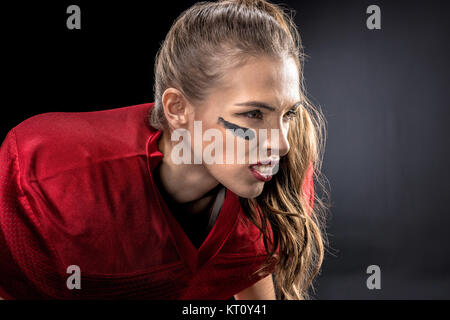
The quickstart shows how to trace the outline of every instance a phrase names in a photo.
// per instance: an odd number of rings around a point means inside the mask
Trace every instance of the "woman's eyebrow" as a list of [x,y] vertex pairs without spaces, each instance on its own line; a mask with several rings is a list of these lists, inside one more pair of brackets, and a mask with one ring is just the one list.
[[[270,111],[274,111],[278,108],[276,108],[266,103],[258,101],[246,101],[248,102],[238,103],[234,105],[241,106],[245,106],[261,108],[266,109]],[[289,107],[289,110],[297,108],[301,103],[301,101],[297,101],[290,109]]]

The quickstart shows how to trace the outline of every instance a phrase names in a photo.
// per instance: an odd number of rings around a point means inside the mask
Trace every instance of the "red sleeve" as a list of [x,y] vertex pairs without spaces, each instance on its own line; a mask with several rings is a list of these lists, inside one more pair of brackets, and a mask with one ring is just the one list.
[[302,187],[304,195],[308,200],[312,210],[314,204],[314,183],[313,176],[314,172],[313,163],[311,162],[306,172]]
[[29,219],[31,216],[25,197],[20,187],[20,173],[18,161],[15,133],[11,130],[0,147],[0,297],[7,299],[27,299],[40,298],[41,296],[35,284],[30,275],[39,272],[39,268],[35,268],[39,263],[39,253],[32,244],[32,238],[33,230]]

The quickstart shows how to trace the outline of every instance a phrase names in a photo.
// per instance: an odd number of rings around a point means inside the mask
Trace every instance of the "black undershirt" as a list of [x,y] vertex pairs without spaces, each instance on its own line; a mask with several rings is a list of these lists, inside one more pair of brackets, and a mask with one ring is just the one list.
[[207,228],[213,205],[217,195],[222,186],[221,184],[206,193],[204,197],[212,195],[211,199],[207,206],[207,209],[201,212],[193,214],[188,212],[183,204],[176,203],[166,192],[160,180],[159,173],[159,165],[154,171],[154,180],[158,187],[158,189],[162,196],[167,206],[187,236],[196,248],[199,248],[209,234],[209,230]]

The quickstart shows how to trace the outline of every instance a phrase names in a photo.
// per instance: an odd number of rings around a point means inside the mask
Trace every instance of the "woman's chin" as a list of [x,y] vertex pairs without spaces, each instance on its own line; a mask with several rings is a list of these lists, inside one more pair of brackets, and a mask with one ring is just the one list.
[[238,196],[242,198],[250,199],[255,198],[261,194],[263,190],[264,186],[264,182],[255,182],[257,183],[248,184],[244,184],[233,186],[227,187],[227,188]]

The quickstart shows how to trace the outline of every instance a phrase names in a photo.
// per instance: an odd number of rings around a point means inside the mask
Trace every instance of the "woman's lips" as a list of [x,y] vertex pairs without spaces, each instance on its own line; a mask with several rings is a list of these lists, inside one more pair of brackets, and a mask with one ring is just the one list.
[[250,171],[252,174],[256,179],[261,181],[266,182],[271,180],[273,175],[273,169],[276,164],[277,163],[270,162],[266,164],[263,164],[260,162],[257,163],[249,166]]
[[254,177],[258,180],[265,182],[270,181],[272,177],[271,175],[267,176],[262,175],[261,173],[256,170],[251,166],[250,169],[250,171]]

